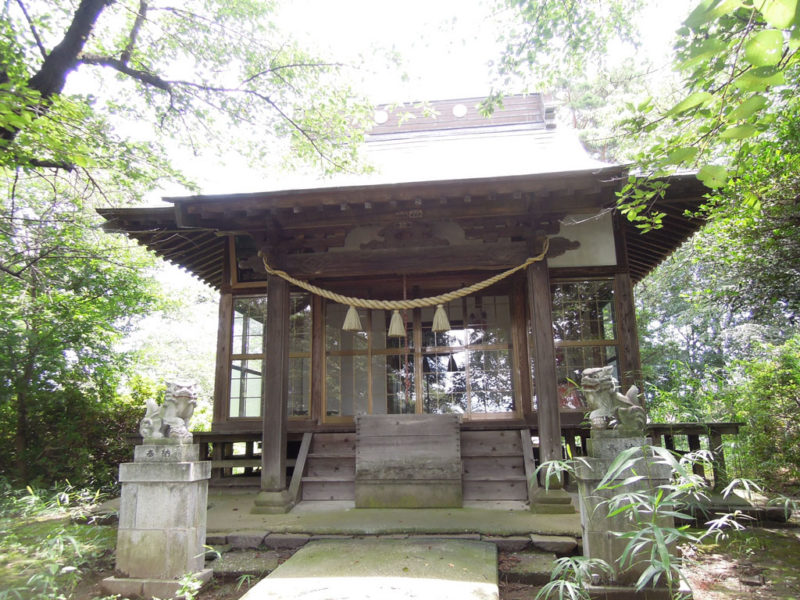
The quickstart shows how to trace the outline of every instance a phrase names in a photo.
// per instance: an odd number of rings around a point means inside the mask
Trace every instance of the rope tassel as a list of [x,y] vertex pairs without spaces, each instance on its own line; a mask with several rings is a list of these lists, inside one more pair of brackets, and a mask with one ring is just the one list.
[[398,310],[395,309],[392,314],[392,315],[388,332],[388,337],[405,337],[406,335],[405,327],[401,316]]
[[442,304],[438,304],[435,311],[432,324],[432,331],[438,333],[446,332],[451,329],[449,320]]
[[361,331],[363,330],[358,313],[357,309],[351,305],[348,310],[342,328],[345,331]]

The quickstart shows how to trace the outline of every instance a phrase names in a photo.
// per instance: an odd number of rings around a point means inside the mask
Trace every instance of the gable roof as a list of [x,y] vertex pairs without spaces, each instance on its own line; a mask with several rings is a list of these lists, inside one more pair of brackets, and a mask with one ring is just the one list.
[[[386,225],[402,217],[428,219],[454,214],[467,221],[477,237],[491,240],[493,223],[519,235],[521,230],[554,221],[566,213],[586,213],[615,207],[615,194],[627,179],[627,166],[603,164],[589,157],[573,133],[553,127],[540,94],[505,98],[503,107],[487,119],[478,115],[479,98],[440,101],[424,106],[378,108],[378,123],[367,138],[366,154],[376,170],[368,175],[342,175],[326,181],[280,182],[270,191],[165,198],[173,207],[100,210],[107,231],[121,231],[172,263],[181,266],[215,288],[223,287],[223,267],[226,256],[226,233],[245,232],[278,241],[293,253],[318,252],[342,245],[346,226],[355,222]],[[701,226],[701,220],[685,216],[685,211],[697,208],[705,189],[693,176],[670,177],[671,188],[655,207],[666,213],[664,228],[642,235],[627,220],[623,226],[632,277],[637,282]]]

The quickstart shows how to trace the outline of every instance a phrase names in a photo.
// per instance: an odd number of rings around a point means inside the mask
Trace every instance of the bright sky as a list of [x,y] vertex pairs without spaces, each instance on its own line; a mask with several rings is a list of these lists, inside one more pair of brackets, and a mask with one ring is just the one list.
[[[490,3],[471,0],[407,0],[401,3],[370,0],[295,0],[284,3],[281,19],[300,41],[317,47],[323,53],[341,60],[355,62],[363,55],[368,61],[364,87],[376,103],[441,99],[486,95],[489,89],[487,62],[499,52],[494,29],[486,24]],[[403,62],[402,67],[387,67],[384,56],[394,50]]]
[[[382,0],[286,0],[280,2],[277,20],[281,27],[305,46],[329,60],[363,66],[352,71],[354,79],[375,104],[485,96],[491,88],[489,63],[500,55],[501,47],[497,41],[499,33],[496,21],[490,18],[493,2],[489,0],[409,0],[399,3]],[[642,17],[642,37],[646,42],[641,51],[647,54],[655,65],[668,65],[672,36],[693,0],[654,0]],[[235,158],[222,163],[218,157],[190,157],[186,167],[207,193],[256,191],[261,188],[253,167]],[[163,191],[158,195],[184,195],[185,191],[177,188]],[[389,56],[395,56],[399,62],[391,62]]]
[[[500,32],[495,20],[490,18],[493,2],[489,0],[407,0],[401,3],[378,0],[292,0],[282,4],[279,20],[300,40],[339,60],[356,62],[359,56],[367,57],[368,70],[364,87],[376,103],[444,99],[486,95],[491,87],[488,63],[499,56],[502,46],[496,41]],[[647,42],[641,50],[655,63],[666,64],[673,34],[695,0],[654,0],[641,16],[642,39]],[[395,49],[403,62],[403,68],[386,68],[385,51]]]

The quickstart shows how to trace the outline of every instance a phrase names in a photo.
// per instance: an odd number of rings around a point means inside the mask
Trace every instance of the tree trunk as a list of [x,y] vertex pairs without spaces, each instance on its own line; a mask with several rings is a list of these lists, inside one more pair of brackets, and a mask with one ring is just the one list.
[[[81,0],[71,22],[60,43],[52,49],[44,60],[41,67],[28,81],[28,86],[41,93],[43,99],[47,99],[60,93],[63,89],[68,73],[75,68],[81,53],[101,12],[108,6],[113,4],[115,0]],[[15,138],[19,130],[15,126],[0,130],[0,139],[11,140]]]
[[32,374],[32,365],[30,360],[26,365],[23,374],[16,387],[17,391],[17,411],[15,439],[15,475],[19,482],[28,483],[28,471],[27,458],[29,441],[28,426],[28,405],[29,399],[27,394]]

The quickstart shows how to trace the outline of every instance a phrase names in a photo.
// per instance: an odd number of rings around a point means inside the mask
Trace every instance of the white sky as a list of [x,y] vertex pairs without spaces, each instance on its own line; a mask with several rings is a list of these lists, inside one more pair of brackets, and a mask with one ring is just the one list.
[[[327,59],[361,67],[352,71],[357,84],[375,104],[474,97],[487,95],[491,88],[489,62],[499,57],[501,47],[497,40],[499,33],[496,21],[490,18],[493,2],[474,0],[409,0],[399,3],[382,0],[283,0],[276,19],[280,26],[305,46]],[[256,169],[237,158],[220,161],[218,156],[192,157],[185,166],[202,188],[204,193],[228,193],[260,190],[263,186]],[[642,17],[643,39],[646,43],[641,50],[656,65],[668,65],[672,35],[687,12],[690,0],[654,0]],[[185,195],[183,189],[167,189],[153,195],[155,203],[161,195]],[[389,54],[399,57],[400,64],[389,61]]]

